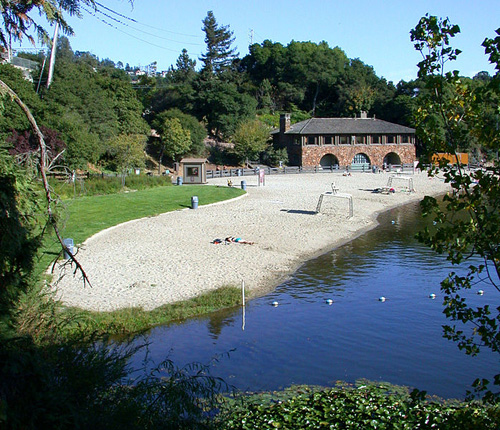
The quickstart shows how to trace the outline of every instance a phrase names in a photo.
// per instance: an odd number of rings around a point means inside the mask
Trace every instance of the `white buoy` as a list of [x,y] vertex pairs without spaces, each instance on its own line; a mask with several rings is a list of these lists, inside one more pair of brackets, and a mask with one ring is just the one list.
[[483,295],[484,293],[484,291],[482,290],[480,290],[476,293],[479,295]]
[[273,301],[275,302],[272,302],[272,306],[277,307],[278,306],[278,302],[277,301]]
[[429,298],[434,299],[436,298],[436,294],[432,293],[429,295]]
[[326,302],[328,305],[332,305],[333,301],[332,299],[327,299]]
[[380,302],[385,302],[386,300],[387,299],[383,296],[379,297],[379,299]]

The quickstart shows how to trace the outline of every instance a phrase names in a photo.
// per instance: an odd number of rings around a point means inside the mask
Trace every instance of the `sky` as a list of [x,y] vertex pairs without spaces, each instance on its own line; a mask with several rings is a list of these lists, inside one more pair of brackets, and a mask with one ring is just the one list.
[[101,4],[113,11],[97,6],[102,13],[96,13],[87,8],[81,19],[74,17],[67,19],[76,34],[68,38],[74,51],[89,51],[100,59],[108,58],[115,62],[144,67],[156,60],[159,71],[166,70],[175,63],[183,48],[187,49],[189,55],[200,66],[199,56],[206,51],[202,21],[211,9],[219,25],[229,27],[235,38],[234,44],[241,59],[247,54],[250,43],[261,43],[266,39],[286,45],[292,41],[327,42],[331,48],[339,46],[351,60],[356,58],[373,67],[377,75],[395,83],[416,78],[417,64],[421,59],[410,40],[409,32],[426,13],[449,19],[460,26],[461,33],[451,41],[453,46],[463,51],[451,68],[460,71],[461,75],[472,76],[481,71],[495,72],[481,44],[486,37],[495,38],[495,29],[500,28],[500,0],[301,0],[184,0],[178,1],[148,0],[134,0],[132,5],[129,0],[97,0]]

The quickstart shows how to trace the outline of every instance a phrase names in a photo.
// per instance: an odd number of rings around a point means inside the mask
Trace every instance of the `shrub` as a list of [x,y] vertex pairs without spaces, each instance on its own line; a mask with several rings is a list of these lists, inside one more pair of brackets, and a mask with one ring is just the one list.
[[[60,198],[65,199],[83,196],[88,196],[110,194],[118,193],[124,189],[122,185],[122,178],[118,176],[102,176],[92,176],[87,179],[77,179],[75,183],[53,179],[49,182],[54,191]],[[170,177],[166,176],[131,175],[126,177],[125,182],[126,189],[142,190],[160,186],[166,186],[171,185]]]
[[344,387],[315,391],[307,390],[284,400],[255,402],[243,403],[243,407],[236,408],[222,419],[221,428],[228,429],[315,429],[319,428],[342,429],[438,429],[443,430],[462,429],[491,430],[496,429],[500,418],[500,407],[479,402],[457,402],[451,403],[427,400],[424,392],[415,391],[410,394],[387,384],[379,385],[366,385],[356,388]]

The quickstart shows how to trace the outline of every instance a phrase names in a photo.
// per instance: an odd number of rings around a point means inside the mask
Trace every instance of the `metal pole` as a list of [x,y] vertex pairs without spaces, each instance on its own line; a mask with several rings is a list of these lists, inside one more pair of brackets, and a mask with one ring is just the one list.
[[43,61],[42,68],[40,74],[39,81],[37,86],[36,93],[39,93],[39,91],[41,83],[43,73],[46,62],[47,57],[46,54]]
[[55,62],[57,43],[59,24],[59,22],[56,22],[54,34],[52,42],[52,46],[49,67],[47,84],[47,88],[49,88],[52,82],[53,78],[53,73]]

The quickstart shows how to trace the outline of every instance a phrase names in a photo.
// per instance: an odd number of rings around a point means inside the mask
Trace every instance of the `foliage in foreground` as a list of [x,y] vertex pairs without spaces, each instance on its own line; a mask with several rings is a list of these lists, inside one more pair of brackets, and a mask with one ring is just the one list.
[[[426,197],[422,205],[425,215],[433,215],[435,228],[422,231],[417,238],[436,252],[445,255],[452,265],[468,264],[466,274],[462,276],[453,270],[440,284],[444,295],[444,313],[453,324],[444,326],[444,336],[453,341],[467,354],[474,355],[484,348],[500,354],[500,306],[473,306],[463,293],[477,285],[487,293],[498,294],[500,289],[500,167],[498,158],[491,166],[470,172],[461,164],[458,153],[473,142],[497,152],[500,146],[500,134],[498,130],[498,109],[500,97],[500,29],[496,30],[498,36],[494,39],[486,39],[482,44],[497,72],[486,86],[474,87],[459,77],[459,71],[445,71],[445,65],[456,59],[460,52],[450,46],[450,39],[461,31],[458,26],[434,16],[425,16],[411,33],[416,49],[422,53],[423,60],[419,64],[419,77],[426,79],[427,96],[422,97],[416,117],[419,137],[426,146],[428,161],[437,153],[451,154],[456,163],[449,163],[443,158],[438,165],[428,170],[430,175],[441,174],[451,186],[452,192],[445,196],[442,204],[432,197]],[[477,379],[474,383],[476,390],[486,390],[486,396],[499,398],[500,374],[494,376],[495,392],[491,391],[486,380]],[[470,257],[476,257],[481,263],[475,263]]]
[[424,392],[414,391],[410,394],[400,388],[384,384],[373,385],[369,384],[357,388],[347,387],[319,390],[300,387],[297,394],[285,399],[270,402],[266,400],[248,402],[243,398],[243,405],[226,414],[220,423],[220,428],[227,429],[346,429],[432,429],[449,430],[462,429],[491,430],[496,429],[500,418],[500,407],[496,405],[489,405],[477,402],[461,402],[447,403],[426,400]]
[[166,360],[151,371],[133,373],[128,364],[130,358],[139,348],[134,346],[118,347],[98,338],[80,338],[73,341],[53,342],[43,345],[36,345],[29,337],[4,341],[0,349],[0,428],[5,429],[36,429],[45,428],[72,429],[76,428],[109,429],[180,429],[207,428],[208,412],[216,408],[219,402],[217,394],[223,384],[220,380],[207,376],[207,367],[197,364],[192,364],[182,368],[175,366],[170,360]]

